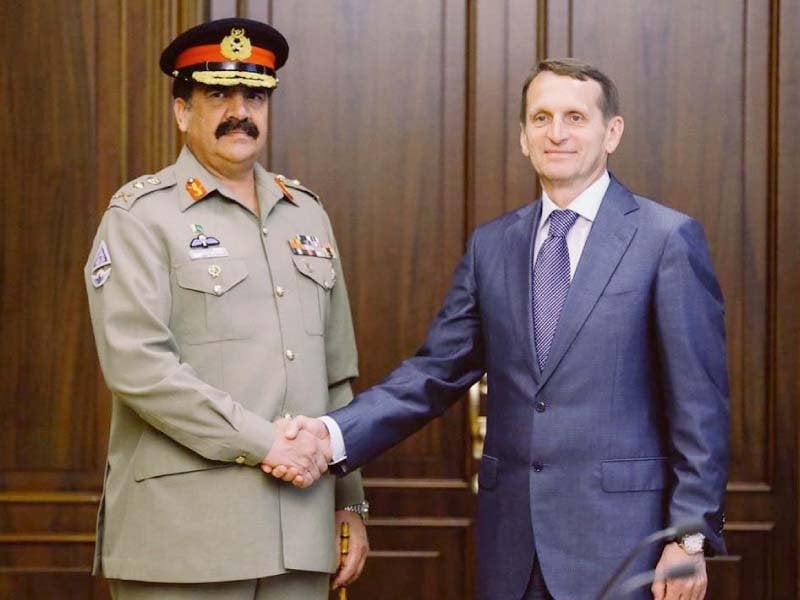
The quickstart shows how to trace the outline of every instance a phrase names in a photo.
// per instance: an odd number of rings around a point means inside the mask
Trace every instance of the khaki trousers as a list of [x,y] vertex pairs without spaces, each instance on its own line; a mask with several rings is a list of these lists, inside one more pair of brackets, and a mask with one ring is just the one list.
[[109,579],[111,594],[114,600],[328,600],[330,574],[307,572],[293,572],[287,574],[259,579],[226,582],[183,584],[134,581]]

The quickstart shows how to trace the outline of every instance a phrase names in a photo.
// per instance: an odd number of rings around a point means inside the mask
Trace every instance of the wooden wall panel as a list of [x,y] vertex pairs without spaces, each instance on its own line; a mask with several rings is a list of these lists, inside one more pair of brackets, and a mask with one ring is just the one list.
[[540,54],[541,32],[545,22],[537,3],[524,0],[507,0],[502,2],[477,2],[474,7],[473,48],[474,57],[471,71],[470,150],[470,174],[472,184],[469,191],[469,230],[508,211],[533,201],[538,194],[534,172],[529,162],[521,153],[519,139],[519,118],[521,87],[528,73],[535,65]]
[[[288,37],[291,47],[289,60],[281,73],[281,87],[272,100],[271,169],[298,178],[320,194],[334,224],[345,267],[360,351],[360,388],[376,382],[421,344],[431,318],[438,309],[464,246],[464,193],[466,73],[466,14],[464,4],[452,1],[374,2],[342,1],[335,2],[273,3],[272,22]],[[373,476],[464,477],[462,412],[453,412],[367,468]]]
[[773,358],[770,367],[774,380],[772,390],[775,400],[775,418],[773,443],[776,448],[775,473],[775,490],[782,500],[776,516],[776,546],[780,549],[772,570],[774,589],[788,597],[800,598],[800,529],[798,525],[798,486],[800,482],[800,461],[798,457],[798,432],[800,393],[800,257],[800,203],[798,199],[800,188],[800,131],[800,69],[800,0],[782,0],[773,4],[772,29],[780,34],[773,38],[772,49],[779,67],[772,77],[771,89],[776,101],[770,106],[775,118],[772,133],[774,143],[770,149],[775,220],[769,225],[773,242],[770,258],[775,266],[771,274],[772,295],[776,308],[773,318],[774,335]]
[[710,559],[708,563],[709,583],[708,599],[713,600],[748,600],[757,598],[772,599],[787,597],[783,592],[777,592],[772,575],[777,558],[774,532],[774,523],[750,522],[745,523],[734,522],[727,524],[726,539],[731,551],[730,555]]
[[11,600],[29,600],[48,599],[69,600],[108,600],[109,595],[104,581],[88,577],[85,573],[69,571],[70,570],[36,571],[28,573],[8,573],[0,577],[0,598]]
[[[47,69],[1,69],[5,108],[0,113],[0,128],[4,134],[2,163],[5,167],[2,215],[3,253],[0,336],[4,341],[0,363],[0,396],[15,401],[1,403],[4,433],[0,440],[0,468],[7,477],[10,471],[41,470],[85,470],[94,468],[93,441],[97,433],[91,405],[84,400],[97,395],[90,358],[93,352],[91,339],[84,335],[90,325],[80,276],[93,215],[92,197],[95,187],[91,175],[95,166],[93,80],[91,72],[95,34],[91,1],[46,6],[41,3],[23,3],[3,17],[3,48],[7,56],[27,57],[31,65],[50,65],[54,56],[64,57],[58,65],[62,78],[46,77]],[[21,22],[28,24],[25,36],[14,35],[13,29]],[[51,35],[62,26],[74,32],[69,36]]]
[[[0,308],[3,312],[0,427],[0,598],[108,598],[104,583],[88,576],[109,417],[108,395],[97,367],[80,273],[96,225],[113,191],[125,180],[171,163],[181,142],[173,124],[168,80],[157,69],[158,53],[173,35],[209,17],[247,16],[272,22],[288,36],[292,50],[271,107],[271,143],[263,162],[319,191],[336,227],[348,276],[361,354],[360,389],[376,381],[418,346],[443,296],[468,235],[476,225],[533,199],[537,193],[533,171],[518,149],[519,86],[537,57],[576,55],[602,66],[619,83],[628,130],[611,168],[635,190],[697,216],[705,225],[726,296],[732,386],[734,451],[728,500],[730,556],[712,559],[710,599],[798,598],[798,408],[800,393],[800,254],[798,250],[800,169],[800,62],[800,0],[709,1],[605,0],[358,1],[224,0],[86,0],[58,2],[0,2],[1,45],[14,64],[0,71],[6,109],[0,112],[2,182]],[[467,411],[461,405],[366,469],[368,492],[376,518],[370,528],[373,552],[365,578],[351,589],[351,598],[470,598],[472,509]]]
[[469,555],[461,551],[470,544],[470,521],[466,519],[452,519],[447,521],[413,521],[379,520],[370,525],[370,536],[394,548],[403,548],[404,550],[378,550],[371,552],[368,567],[368,576],[355,583],[348,591],[348,597],[355,599],[406,600],[461,600],[472,597],[472,584],[463,574],[469,572]]
[[95,519],[103,471],[109,414],[108,394],[98,369],[85,298],[82,270],[97,223],[112,194],[128,177],[163,166],[175,153],[177,144],[170,113],[167,79],[157,73],[157,57],[166,40],[204,17],[204,6],[192,0],[173,3],[82,0],[78,2],[5,2],[0,5],[4,51],[15,58],[14,67],[0,70],[5,106],[0,122],[4,137],[0,159],[4,185],[2,219],[3,261],[0,306],[4,310],[0,418],[3,434],[0,438],[0,598],[107,598],[105,582],[89,577],[93,552]]

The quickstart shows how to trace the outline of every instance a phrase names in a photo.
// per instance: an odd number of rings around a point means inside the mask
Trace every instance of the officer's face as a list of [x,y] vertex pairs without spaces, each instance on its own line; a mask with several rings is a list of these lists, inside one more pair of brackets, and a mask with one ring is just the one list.
[[580,193],[598,177],[606,167],[608,155],[614,152],[621,138],[624,123],[621,117],[616,116],[606,121],[600,107],[602,89],[597,81],[589,80],[583,81],[545,71],[536,76],[527,90],[527,117],[521,128],[520,141],[523,154],[528,157],[546,190],[567,189]]
[[268,108],[268,97],[265,89],[242,86],[210,86],[198,85],[194,89],[189,103],[180,98],[175,100],[174,109],[179,128],[186,133],[187,144],[203,165],[222,175],[228,175],[244,167],[251,168],[266,143]]

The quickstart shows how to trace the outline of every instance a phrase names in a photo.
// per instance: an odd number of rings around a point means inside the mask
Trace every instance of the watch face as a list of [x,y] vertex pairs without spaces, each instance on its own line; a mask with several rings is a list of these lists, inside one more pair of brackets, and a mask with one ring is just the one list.
[[698,533],[698,534],[685,535],[680,544],[687,553],[693,554],[698,553],[703,550],[704,536]]

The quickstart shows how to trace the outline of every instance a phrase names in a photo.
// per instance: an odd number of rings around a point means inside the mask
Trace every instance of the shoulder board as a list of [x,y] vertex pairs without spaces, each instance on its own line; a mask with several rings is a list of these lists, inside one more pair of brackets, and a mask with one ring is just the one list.
[[133,180],[122,186],[111,198],[109,207],[118,207],[128,210],[134,205],[137,200],[155,191],[174,186],[176,182],[173,169],[168,167],[154,175],[144,175]]
[[314,192],[301,184],[299,180],[295,179],[290,179],[282,175],[277,175],[277,179],[279,179],[285,186],[293,189],[301,191],[309,195],[317,201],[321,203],[319,195]]

